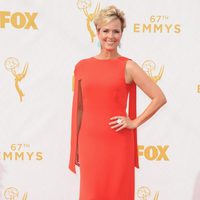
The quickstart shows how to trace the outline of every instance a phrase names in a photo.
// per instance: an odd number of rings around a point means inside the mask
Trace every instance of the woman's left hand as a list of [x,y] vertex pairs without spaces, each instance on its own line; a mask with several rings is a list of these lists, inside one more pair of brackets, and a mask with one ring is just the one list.
[[132,129],[137,128],[136,123],[135,124],[133,119],[132,121],[128,116],[124,117],[126,116],[116,116],[112,117],[109,119],[114,121],[110,122],[109,121],[109,125],[114,125],[110,127],[113,129],[114,128],[119,128],[115,130],[116,132],[125,128]]

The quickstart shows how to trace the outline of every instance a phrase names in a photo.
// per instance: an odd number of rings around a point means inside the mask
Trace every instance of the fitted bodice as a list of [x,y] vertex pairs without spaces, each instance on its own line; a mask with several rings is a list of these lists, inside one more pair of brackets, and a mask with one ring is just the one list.
[[123,63],[123,59],[120,63],[120,58],[112,60],[100,60],[93,58],[88,59],[90,60],[86,60],[82,67],[84,67],[84,73],[81,79],[82,96],[84,113],[87,114],[91,114],[98,115],[98,112],[103,112],[108,114],[113,112],[117,110],[120,112],[125,112],[127,104],[127,100],[129,89],[129,84],[125,84],[125,67]]

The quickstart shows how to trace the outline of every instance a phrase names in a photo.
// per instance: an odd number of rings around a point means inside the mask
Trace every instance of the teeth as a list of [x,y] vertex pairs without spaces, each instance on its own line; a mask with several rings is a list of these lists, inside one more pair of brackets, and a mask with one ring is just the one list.
[[114,42],[106,42],[109,44],[114,44]]

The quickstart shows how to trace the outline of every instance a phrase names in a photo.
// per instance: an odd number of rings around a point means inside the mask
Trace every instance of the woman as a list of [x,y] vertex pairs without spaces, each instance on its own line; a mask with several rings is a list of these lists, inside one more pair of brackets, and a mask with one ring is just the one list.
[[[166,103],[166,98],[161,90],[134,61],[119,54],[117,48],[120,42],[123,31],[126,25],[124,15],[125,14],[114,6],[110,6],[101,10],[94,20],[95,25],[101,46],[101,50],[99,54],[93,57],[87,58],[80,61],[76,64],[74,72],[75,77],[74,92],[72,110],[72,124],[71,147],[69,169],[76,174],[75,165],[80,166],[80,189],[79,200],[134,200],[134,182],[135,178],[134,173],[134,167],[139,167],[138,161],[137,144],[137,128],[147,120],[162,106]],[[136,84],[152,100],[142,114],[136,117]],[[128,96],[129,94],[129,111],[127,116],[126,109]]]

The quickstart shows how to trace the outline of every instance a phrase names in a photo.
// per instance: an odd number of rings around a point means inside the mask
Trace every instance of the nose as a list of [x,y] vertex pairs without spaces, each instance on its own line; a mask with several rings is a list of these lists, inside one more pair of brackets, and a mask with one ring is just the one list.
[[109,38],[113,38],[113,32],[111,30],[108,35]]

